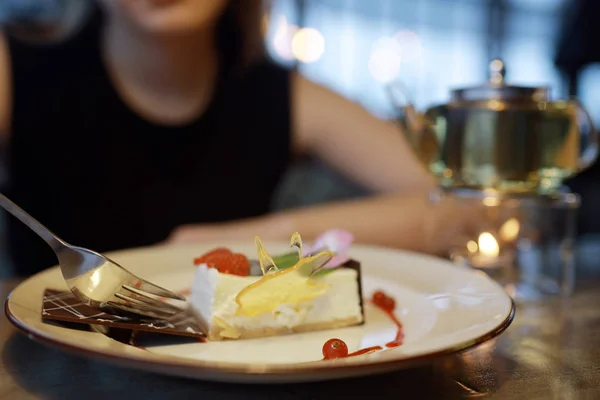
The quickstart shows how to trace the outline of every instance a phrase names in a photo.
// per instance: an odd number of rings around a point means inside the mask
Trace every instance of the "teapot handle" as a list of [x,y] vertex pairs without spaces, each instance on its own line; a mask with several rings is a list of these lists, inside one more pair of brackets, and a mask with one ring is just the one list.
[[397,122],[403,130],[406,138],[414,149],[417,150],[421,128],[419,123],[420,121],[419,114],[416,110],[410,96],[410,92],[403,83],[397,80],[386,85],[387,96],[394,109],[401,114],[398,118]]
[[389,99],[393,107],[400,109],[413,104],[408,88],[399,80],[396,80],[389,83],[385,86]]
[[599,139],[598,132],[594,127],[593,121],[587,109],[576,98],[570,101],[572,101],[578,112],[582,117],[578,119],[578,124],[581,132],[582,130],[582,126],[588,125],[589,132],[588,136],[587,145],[581,151],[578,167],[579,171],[582,171],[588,168],[596,161],[598,154]]

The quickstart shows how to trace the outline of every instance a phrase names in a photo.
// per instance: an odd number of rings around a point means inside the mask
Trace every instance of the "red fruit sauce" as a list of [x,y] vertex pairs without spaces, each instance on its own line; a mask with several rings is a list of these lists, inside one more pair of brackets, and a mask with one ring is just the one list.
[[[389,348],[401,346],[404,338],[403,325],[397,318],[394,313],[395,307],[395,300],[391,297],[387,295],[382,291],[376,291],[371,298],[371,302],[388,316],[397,327],[397,331],[394,340],[385,344],[385,347]],[[348,353],[348,348],[345,342],[340,339],[335,338],[327,341],[324,345],[322,349],[324,360],[349,357],[361,355],[381,350],[384,348],[383,346],[374,346],[361,349],[352,353]]]

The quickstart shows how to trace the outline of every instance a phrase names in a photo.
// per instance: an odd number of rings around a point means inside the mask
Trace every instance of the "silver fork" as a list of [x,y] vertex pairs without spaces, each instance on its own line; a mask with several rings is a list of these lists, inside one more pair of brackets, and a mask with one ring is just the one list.
[[130,316],[147,317],[155,319],[166,319],[184,310],[159,298],[164,298],[185,301],[184,297],[149,282],[133,274],[114,261],[94,251],[84,248],[71,245],[61,239],[5,196],[0,193],[0,205],[6,210],[30,228],[46,242],[54,251],[58,259],[61,272],[71,292],[81,301],[89,306],[109,313]]

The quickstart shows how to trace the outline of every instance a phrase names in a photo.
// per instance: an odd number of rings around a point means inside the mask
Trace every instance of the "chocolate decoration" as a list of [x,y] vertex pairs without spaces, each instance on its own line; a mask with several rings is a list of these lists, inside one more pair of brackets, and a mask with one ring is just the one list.
[[360,325],[365,325],[365,316],[364,303],[362,286],[361,264],[358,260],[350,259],[345,263],[335,268],[347,268],[355,270],[357,273],[357,278],[359,294],[359,298],[362,316],[363,316],[363,321]]
[[177,314],[165,320],[135,319],[106,313],[90,307],[78,300],[72,293],[50,289],[45,289],[42,307],[42,319],[65,322],[71,324],[79,324],[92,325],[93,331],[104,333],[111,337],[118,333],[119,341],[127,341],[126,337],[134,338],[136,332],[142,332],[199,338],[205,338],[204,334],[196,322],[195,318],[187,311]]

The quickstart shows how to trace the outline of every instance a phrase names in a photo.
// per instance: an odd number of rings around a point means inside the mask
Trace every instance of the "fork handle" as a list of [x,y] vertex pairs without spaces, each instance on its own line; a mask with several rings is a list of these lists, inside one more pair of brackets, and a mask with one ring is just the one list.
[[30,228],[38,235],[56,252],[62,249],[66,246],[66,243],[60,239],[47,228],[0,192],[0,206],[18,219]]

